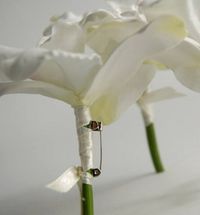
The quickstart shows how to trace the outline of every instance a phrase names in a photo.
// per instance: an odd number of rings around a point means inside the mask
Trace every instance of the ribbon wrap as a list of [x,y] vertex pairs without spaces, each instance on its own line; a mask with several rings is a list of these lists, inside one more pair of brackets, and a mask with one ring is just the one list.
[[144,120],[145,126],[147,126],[151,124],[152,122],[153,124],[154,118],[154,113],[153,115],[152,105],[148,102],[145,100],[146,93],[147,95],[148,93],[146,90],[144,93],[138,101],[138,105],[140,106],[141,112]]
[[92,146],[93,148],[92,139],[92,130],[87,128],[88,127],[84,126],[89,124],[91,120],[90,113],[88,107],[83,106],[79,107],[74,108],[74,111],[76,119],[76,125],[78,138],[79,146],[79,153],[81,161],[81,167],[71,167],[67,170],[60,176],[54,181],[47,185],[47,187],[53,190],[60,192],[67,192],[75,185],[81,180],[81,182],[87,184],[91,184],[92,175],[88,171],[93,168],[93,157]]
[[92,146],[93,148],[92,139],[92,131],[89,129],[85,127],[91,120],[89,109],[87,107],[83,106],[84,107],[78,107],[74,109],[74,111],[76,118],[76,124],[78,137],[79,143],[79,153],[81,161],[81,165],[83,170],[82,179],[83,183],[90,184],[91,182],[91,175],[87,172],[88,170],[93,168],[93,159]]

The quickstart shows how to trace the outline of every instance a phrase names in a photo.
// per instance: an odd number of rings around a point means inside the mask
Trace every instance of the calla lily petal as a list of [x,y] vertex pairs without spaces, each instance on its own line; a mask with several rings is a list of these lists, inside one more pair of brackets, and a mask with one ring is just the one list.
[[106,1],[117,13],[119,17],[129,19],[134,19],[141,20],[145,22],[146,22],[146,17],[140,12],[139,7],[143,0],[106,0]]
[[0,59],[0,82],[12,80],[13,81],[18,81],[30,78],[34,80],[45,82],[73,91],[77,94],[83,91],[88,86],[95,76],[101,65],[101,60],[99,56],[95,54],[82,54],[70,53],[59,50],[55,50],[49,51],[45,49],[41,48],[35,48],[23,51],[14,49],[13,53],[11,48],[4,47],[0,47],[0,50],[5,52]]
[[101,25],[98,27],[91,27],[87,29],[87,42],[90,47],[102,57],[103,62],[105,62],[110,56],[114,50],[118,47],[121,42],[127,38],[135,33],[145,25],[144,23],[136,20],[132,21],[124,21],[115,19],[111,22],[105,23]]
[[[181,21],[175,17],[165,16],[157,20],[156,20],[143,30],[126,40],[113,54],[102,69],[101,69],[91,87],[85,97],[87,99],[95,99],[95,101],[91,108],[93,118],[102,121],[105,125],[110,123],[119,117],[120,113],[127,109],[132,103],[136,102],[145,90],[146,90],[147,86],[154,76],[155,68],[151,65],[143,64],[141,70],[139,70],[143,61],[151,56],[161,52],[176,45],[184,39],[185,35],[184,27]],[[100,90],[102,87],[104,91]],[[133,50],[139,50],[136,52]],[[99,98],[95,97],[99,95]]]
[[34,48],[24,51],[20,49],[6,47],[4,46],[0,46],[0,81],[6,81],[13,80],[17,81],[25,79],[31,76],[32,72],[33,74],[41,64],[50,57],[50,53],[46,50],[44,49]]
[[44,32],[44,37],[42,37],[39,43],[39,46],[52,50],[55,49],[59,49],[70,52],[84,52],[85,46],[85,36],[83,31],[78,22],[74,22],[78,20],[78,19],[73,18],[74,14],[65,14],[57,18],[52,19],[53,23],[49,26],[48,26]]
[[[129,105],[137,101],[137,100],[145,90],[148,84],[154,75],[154,71],[150,71],[147,76],[145,73],[149,65],[143,65],[143,71],[139,73],[138,72],[144,61],[150,59],[164,51],[170,49],[178,44],[185,38],[186,34],[184,26],[181,20],[173,16],[163,16],[155,20],[127,39],[118,47],[102,67],[99,56],[94,54],[92,55],[70,53],[59,50],[55,50],[51,51],[39,48],[25,51],[16,56],[12,64],[15,68],[12,73],[11,66],[7,68],[10,78],[13,74],[15,80],[19,80],[27,78],[31,78],[36,81],[5,83],[1,83],[1,94],[16,93],[36,93],[48,96],[62,100],[74,106],[83,105],[92,106],[91,110],[95,119],[98,118],[106,124],[110,123],[114,120],[119,117],[120,113],[129,107]],[[16,77],[13,73],[20,70],[20,78]],[[50,86],[55,86],[55,94],[50,90],[54,89]],[[28,70],[30,64],[32,69]],[[103,108],[100,111],[99,107]]]
[[72,105],[73,106],[81,105],[80,100],[75,96],[73,92],[70,91],[56,86],[48,83],[37,81],[20,81],[18,82],[14,82],[0,83],[0,96],[7,94],[19,94],[17,93],[24,94],[22,93],[29,94],[37,94],[49,97],[60,100]]
[[83,17],[83,18],[80,22],[80,24],[83,28],[85,31],[90,32],[88,31],[93,30],[101,25],[106,23],[111,22],[117,18],[112,13],[106,10],[100,9],[99,10],[92,12],[86,13]]
[[81,24],[83,28],[86,33],[87,44],[100,55],[101,55],[103,62],[104,62],[109,58],[111,54],[118,45],[124,40],[135,33],[136,32],[143,27],[143,26],[147,24],[141,20],[135,19],[125,19],[117,17],[109,12],[104,10],[99,10],[99,11],[91,13],[89,13],[81,23]]
[[168,66],[169,69],[172,69],[176,77],[182,84],[191,89],[195,91],[200,92],[200,44],[189,38],[187,38],[176,47],[156,57],[156,60]]
[[115,90],[121,87],[131,76],[133,77],[137,72],[144,60],[149,58],[154,55],[173,47],[178,44],[184,39],[186,35],[184,26],[181,20],[173,16],[164,16],[156,20],[133,36],[128,39],[117,48],[106,63],[99,72],[92,85],[85,96],[82,96],[91,103],[103,94],[101,89],[103,88],[105,93],[110,91],[111,88]]
[[[134,18],[129,19],[125,19],[122,17],[118,17],[108,11],[104,10],[99,10],[84,14],[82,17],[69,13],[56,17],[52,19],[52,24],[46,28],[44,32],[44,36],[41,40],[39,44],[43,47],[50,49],[55,49],[61,48],[66,51],[76,52],[78,51],[82,53],[83,49],[77,49],[76,46],[80,46],[86,39],[87,45],[88,45],[99,54],[100,54],[104,62],[108,58],[111,53],[119,44],[121,42],[129,36],[137,31],[147,23],[142,20]],[[85,36],[86,37],[82,36],[84,31]]]
[[149,92],[144,94],[140,99],[143,103],[148,104],[158,102],[165,100],[181,97],[186,96],[186,95],[170,87],[166,87],[162,88],[155,90]]
[[17,48],[11,48],[6,46],[2,46],[1,44],[0,49],[0,63],[4,60],[6,59],[15,57],[22,52],[22,50]]
[[191,37],[199,42],[200,42],[200,15],[199,10],[200,12],[200,7],[199,0],[162,0],[155,2],[155,3],[145,7],[145,6],[141,8],[149,21],[150,20],[157,18],[161,15],[169,14],[178,16],[182,18],[186,24],[186,26],[189,32],[190,37]]
[[143,64],[139,70],[135,75],[126,80],[128,81],[123,83],[123,85],[116,89],[117,88],[111,88],[92,105],[90,109],[92,117],[95,120],[103,122],[105,125],[111,123],[119,118],[120,114],[126,110],[141,96],[148,85],[153,78],[155,74],[156,70],[155,69],[152,65]]
[[133,12],[137,10],[138,7],[137,2],[139,1],[135,0],[131,0],[133,1],[127,0],[106,0],[106,1],[113,9],[119,13],[119,14],[124,12],[125,11],[129,11],[133,10]]
[[9,67],[10,63],[11,65],[14,58],[15,60],[15,57],[19,55],[22,51],[22,50],[16,48],[12,48],[4,46],[0,46],[0,81],[7,81],[11,80],[11,79],[7,73],[8,69],[6,68]]
[[99,70],[101,65],[101,60],[99,56],[95,54],[80,54],[70,53],[59,51],[53,51],[52,53],[53,55],[52,60],[45,63],[38,69],[36,73],[32,75],[31,79],[50,83],[68,89],[72,91],[76,94],[83,92],[94,78]]

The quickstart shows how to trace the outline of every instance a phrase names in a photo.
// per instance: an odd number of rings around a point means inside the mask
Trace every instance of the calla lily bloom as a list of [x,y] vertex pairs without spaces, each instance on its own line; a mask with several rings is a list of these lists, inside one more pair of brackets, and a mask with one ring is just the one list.
[[199,54],[200,48],[200,14],[198,9],[200,4],[198,0],[159,0],[151,2],[143,0],[139,1],[132,1],[124,0],[126,1],[116,0],[106,0],[114,9],[120,13],[127,11],[137,11],[137,13],[141,13],[145,16],[148,23],[157,18],[162,14],[168,14],[175,15],[181,18],[184,22],[188,30],[189,38],[187,38],[181,43],[173,49],[168,50],[157,58],[147,63],[154,64],[156,70],[162,70],[171,69],[174,73],[176,77],[182,84],[191,89],[199,92],[200,88],[200,82],[199,78],[200,74]]
[[159,58],[158,61],[168,66],[166,67],[173,70],[176,77],[182,84],[191,89],[198,92],[200,91],[200,63],[199,65],[200,58],[199,54],[200,48],[200,15],[199,8],[200,10],[200,5],[198,0],[159,0],[152,4],[141,7],[141,9],[149,21],[154,19],[161,14],[175,14],[181,18],[182,18],[187,27],[189,34],[189,38],[185,39],[182,43],[173,50]]
[[[126,102],[130,103],[128,94],[132,96],[132,103],[136,101],[144,91],[150,80],[141,80],[140,76],[137,72],[144,61],[151,58],[158,53],[176,46],[186,35],[182,22],[174,16],[164,16],[159,19],[154,21],[149,25],[137,33],[130,37],[118,47],[107,61],[103,65],[100,58],[97,54],[73,53],[67,52],[61,49],[55,50],[47,49],[49,44],[46,45],[46,48],[35,48],[27,50],[21,50],[4,47],[0,48],[0,69],[1,73],[0,94],[17,93],[36,93],[58,99],[64,101],[73,106],[89,106],[93,111],[95,119],[102,121],[106,124],[110,123],[120,115],[121,106],[126,106]],[[143,65],[143,68],[148,68],[150,65]],[[27,78],[32,79],[27,81],[21,81]],[[50,40],[52,44],[56,39],[54,41]]]
[[[200,92],[200,23],[200,15],[199,11],[200,5],[198,0],[155,0],[151,1],[141,0],[136,1],[122,0],[106,0],[111,7],[119,14],[123,17],[123,14],[131,16],[131,14],[142,14],[145,18],[147,23],[151,23],[151,21],[158,17],[162,14],[168,14],[175,15],[182,19],[187,27],[188,31],[189,37],[187,38],[174,48],[167,50],[160,55],[155,58],[153,58],[149,61],[145,61],[144,64],[149,64],[149,72],[153,75],[156,71],[161,70],[163,71],[169,69],[173,71],[176,78],[185,86],[196,92]],[[151,118],[152,112],[147,103],[145,106],[147,111],[143,111],[143,106],[139,103],[141,108],[144,120],[146,125],[147,137],[149,145],[153,144],[153,151],[150,146],[151,155],[154,163],[154,166],[157,172],[162,172],[164,169],[161,161],[159,157],[159,153],[157,148],[156,137],[154,129],[154,124]],[[143,69],[141,66],[139,73],[143,73]],[[144,75],[148,73],[144,73]]]
[[[52,41],[56,40],[57,36],[59,38],[60,33],[59,28],[55,25],[62,25],[58,22],[65,23],[69,22],[75,23],[81,33],[80,28],[84,31],[87,45],[89,46],[99,54],[104,63],[108,59],[110,55],[121,42],[132,34],[139,29],[141,29],[146,23],[144,19],[140,19],[134,14],[141,14],[140,7],[145,5],[143,1],[137,1],[138,5],[134,6],[134,4],[130,2],[127,6],[125,1],[107,1],[115,8],[117,12],[116,14],[104,10],[100,10],[92,13],[85,14],[85,17],[78,17],[74,15],[70,14],[66,14],[59,17],[53,19],[53,23],[47,28],[51,30],[48,35],[46,40],[43,44],[47,46],[52,46]],[[176,49],[170,49],[170,53],[164,55],[163,59],[164,64],[155,60],[148,61],[149,64],[153,64],[152,68],[143,65],[140,70],[136,75],[135,80],[146,80],[146,83],[151,81],[156,70],[169,68],[173,70],[178,79],[183,83],[185,83],[179,78],[178,71],[174,71],[175,66],[171,67],[172,63],[169,61],[175,61],[175,59],[181,59],[183,56],[186,60],[183,62],[189,62],[189,59],[191,59],[191,55],[183,50],[182,45],[176,47]],[[190,73],[189,79],[184,72],[184,76],[187,82],[192,79],[195,84],[193,82],[192,86],[199,86],[199,81],[194,74]],[[98,110],[99,103],[95,101],[95,104],[91,108],[91,112],[94,118],[97,114],[95,113],[105,109]],[[193,59],[193,68],[196,68],[197,74],[199,70],[199,59]],[[190,42],[187,48],[194,50],[197,44]],[[184,69],[179,72],[181,75],[181,71],[189,69],[185,64],[181,66]],[[115,111],[110,111],[109,116],[115,117]],[[129,103],[127,103],[127,106],[131,104],[131,97],[129,97]],[[96,118],[99,120],[105,121],[105,119],[101,118]],[[138,84],[138,88],[143,86],[142,84]],[[130,13],[125,13],[126,10],[128,10]],[[177,62],[177,67],[181,64]],[[186,43],[190,38],[183,42]],[[195,55],[198,56],[198,50]],[[134,85],[131,79],[132,87]],[[133,13],[129,11],[134,10]],[[147,64],[147,61],[144,63]],[[129,14],[128,18],[127,14]]]

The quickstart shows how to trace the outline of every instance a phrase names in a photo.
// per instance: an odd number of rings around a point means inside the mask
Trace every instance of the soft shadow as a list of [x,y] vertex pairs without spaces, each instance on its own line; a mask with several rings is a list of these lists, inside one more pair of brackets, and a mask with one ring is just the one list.
[[171,214],[171,211],[182,210],[180,214],[185,215],[183,214],[188,214],[186,209],[188,209],[185,207],[190,207],[190,205],[194,206],[196,203],[196,207],[200,207],[200,179],[192,181],[191,181],[176,187],[165,193],[158,195],[152,195],[152,197],[144,198],[139,199],[131,201],[122,204],[115,205],[112,209],[111,207],[108,211],[105,210],[102,214],[108,215],[112,214],[113,215],[131,215],[135,214],[140,215],[147,215],[151,214],[156,215],[167,214]]
[[[154,174],[150,173],[132,177],[128,177],[123,180],[117,180],[105,185],[99,186],[96,193],[100,195],[94,200],[99,200],[99,205],[103,205],[96,207],[96,215],[134,215],[154,215],[171,214],[171,211],[175,212],[178,211],[178,214],[184,215],[188,214],[187,208],[194,207],[200,208],[200,179],[192,180],[186,183],[175,186],[172,190],[172,185],[168,190],[158,193],[151,193],[147,196],[128,196],[130,193],[124,194],[123,192],[124,199],[120,199],[121,192],[125,189],[125,193],[127,192],[127,188],[133,190],[135,184],[142,187],[141,181],[146,180],[143,182],[147,183]],[[65,214],[76,215],[80,214],[79,207],[79,199],[78,190],[74,189],[68,193],[64,194],[60,194],[52,191],[40,188],[28,191],[28,192],[6,199],[0,201],[0,215],[67,215]],[[118,195],[119,202],[115,201],[117,197],[114,195]],[[105,198],[108,196],[111,197],[109,201]]]
[[67,215],[65,214],[75,215],[80,214],[79,209],[80,202],[79,201],[78,190],[76,194],[76,192],[71,191],[68,193],[62,194],[54,192],[49,190],[41,189],[35,189],[25,193],[14,196],[10,198],[4,199],[0,201],[0,215]]
[[97,192],[102,194],[109,191],[110,192],[112,192],[112,190],[120,189],[124,186],[127,186],[143,179],[145,179],[149,177],[155,176],[155,173],[145,173],[143,174],[134,176],[130,176],[125,178],[114,180],[110,183],[108,183],[98,186],[97,184],[96,190]]
[[[69,193],[61,194],[47,189],[43,188],[36,188],[20,194],[7,198],[0,200],[0,215],[64,215],[68,214],[71,215],[75,215],[80,214],[80,206],[78,189],[74,188]],[[114,181],[110,184],[106,184],[98,187],[97,186],[96,193],[102,193],[109,191],[119,188],[123,189],[123,185],[124,186],[128,184],[133,183],[151,175],[153,175],[149,173],[150,174],[145,174],[133,177],[129,177],[122,180],[118,180]],[[103,199],[100,200],[103,202]]]

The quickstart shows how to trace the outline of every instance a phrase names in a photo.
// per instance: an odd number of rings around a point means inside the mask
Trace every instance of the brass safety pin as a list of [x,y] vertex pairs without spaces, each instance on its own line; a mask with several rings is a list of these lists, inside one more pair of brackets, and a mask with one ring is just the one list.
[[91,169],[90,173],[94,176],[92,177],[96,177],[100,175],[101,174],[102,166],[103,153],[102,140],[102,131],[103,127],[101,122],[90,120],[92,121],[88,122],[90,123],[84,126],[85,127],[92,130],[93,131],[99,131],[100,135],[100,163],[99,168],[97,168]]

